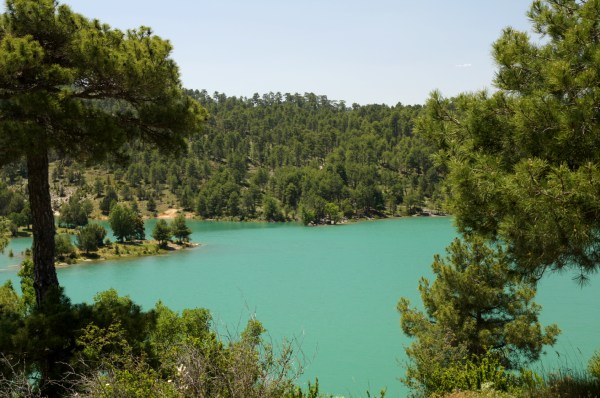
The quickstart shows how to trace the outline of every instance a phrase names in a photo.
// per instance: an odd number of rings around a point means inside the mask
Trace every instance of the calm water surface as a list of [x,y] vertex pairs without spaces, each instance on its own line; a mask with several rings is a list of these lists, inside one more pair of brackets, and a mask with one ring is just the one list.
[[[274,343],[285,337],[299,340],[308,365],[302,381],[313,380],[318,376],[323,391],[350,397],[364,396],[367,389],[375,392],[387,386],[389,397],[405,397],[407,392],[397,379],[404,372],[400,365],[405,358],[403,347],[410,343],[401,333],[395,305],[400,296],[409,297],[414,304],[421,304],[417,288],[420,276],[431,276],[430,266],[434,253],[441,253],[456,235],[450,218],[404,218],[331,227],[308,228],[295,224],[259,224],[216,222],[190,222],[193,241],[202,243],[201,247],[167,255],[72,267],[59,270],[59,279],[74,302],[91,300],[98,291],[115,288],[123,295],[129,295],[148,310],[159,300],[178,310],[193,307],[206,307],[213,313],[217,330],[224,334],[241,330],[249,316],[255,316],[263,323]],[[581,289],[566,274],[553,276],[542,281],[537,301],[545,307],[541,317],[544,323],[556,322],[563,330],[558,346],[549,350],[544,360],[545,368],[553,367],[560,360],[582,365],[600,343],[600,292],[597,288],[598,278],[594,278],[588,287]],[[11,259],[6,255],[11,247],[16,255],[31,244],[28,239],[16,239],[0,258],[0,282],[9,279],[17,280],[13,266],[19,262],[18,255]],[[149,221],[146,227],[150,232],[155,222]]]

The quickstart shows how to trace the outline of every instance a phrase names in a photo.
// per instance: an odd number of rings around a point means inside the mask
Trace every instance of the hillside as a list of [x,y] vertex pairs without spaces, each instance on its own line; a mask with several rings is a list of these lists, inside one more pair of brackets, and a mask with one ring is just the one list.
[[[412,131],[422,106],[351,105],[312,94],[256,94],[251,98],[228,97],[220,92],[210,96],[206,91],[190,90],[188,94],[198,100],[210,113],[205,130],[190,139],[187,152],[177,157],[166,158],[153,149],[140,146],[130,146],[100,164],[86,165],[54,153],[50,169],[53,206],[56,211],[73,195],[92,200],[94,204],[91,216],[99,218],[107,214],[112,200],[136,202],[139,209],[147,216],[154,216],[170,208],[181,208],[205,219],[267,220],[272,221],[301,220],[307,223],[335,223],[345,219],[421,213],[424,208],[438,208],[440,172],[429,158],[435,149]],[[16,163],[2,170],[2,180],[15,191],[24,191],[25,166]]]

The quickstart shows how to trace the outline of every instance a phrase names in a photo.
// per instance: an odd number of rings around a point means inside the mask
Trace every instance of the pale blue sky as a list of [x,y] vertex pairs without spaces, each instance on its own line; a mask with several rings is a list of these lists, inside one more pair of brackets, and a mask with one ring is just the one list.
[[75,11],[122,29],[144,25],[152,27],[155,33],[170,40],[174,46],[173,57],[179,65],[184,87],[222,92],[228,95],[249,96],[256,92],[311,92],[352,103],[422,104],[433,89],[440,89],[446,97],[491,86],[495,68],[490,53],[492,43],[507,25],[526,31],[530,26],[525,14],[531,0],[374,0],[368,1],[314,0],[296,1],[274,0],[224,0],[216,1],[170,0],[65,0]]

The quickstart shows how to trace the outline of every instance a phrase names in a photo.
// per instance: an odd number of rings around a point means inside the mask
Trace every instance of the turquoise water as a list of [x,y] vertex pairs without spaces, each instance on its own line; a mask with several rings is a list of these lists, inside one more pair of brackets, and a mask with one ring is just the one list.
[[[414,304],[420,303],[417,288],[419,277],[431,275],[430,266],[434,253],[441,253],[456,234],[449,218],[404,218],[331,227],[308,228],[295,224],[257,224],[214,222],[190,222],[193,241],[202,243],[201,247],[167,255],[71,267],[59,270],[59,279],[74,302],[91,300],[97,292],[113,287],[149,309],[158,299],[175,309],[206,307],[213,313],[217,330],[225,335],[242,329],[248,317],[256,315],[263,323],[275,344],[285,336],[299,341],[308,364],[302,381],[318,378],[323,390],[348,397],[364,396],[367,389],[375,392],[384,387],[388,388],[388,397],[404,397],[407,392],[397,379],[403,374],[404,348],[410,342],[401,332],[395,305],[400,296],[409,297]],[[542,281],[537,301],[544,306],[542,321],[559,323],[564,332],[556,349],[550,349],[545,362],[549,368],[558,360],[557,350],[561,353],[560,361],[569,358],[583,364],[599,344],[600,328],[600,292],[595,288],[597,277],[583,291],[566,275],[555,275]],[[27,247],[29,240],[19,239],[10,243],[15,254]],[[0,269],[19,262],[18,258],[7,259],[8,248],[0,259]],[[0,282],[10,278],[17,282],[13,269],[0,273]],[[146,226],[151,230],[153,221]]]

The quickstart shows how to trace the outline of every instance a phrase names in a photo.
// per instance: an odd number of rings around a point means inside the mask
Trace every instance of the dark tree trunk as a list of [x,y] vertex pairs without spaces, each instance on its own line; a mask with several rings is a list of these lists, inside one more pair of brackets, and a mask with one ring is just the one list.
[[44,301],[48,292],[51,288],[59,286],[54,262],[55,248],[55,228],[49,187],[48,160],[47,151],[41,151],[27,155],[28,183],[29,196],[33,228],[33,247],[34,281],[37,305],[40,306]]

